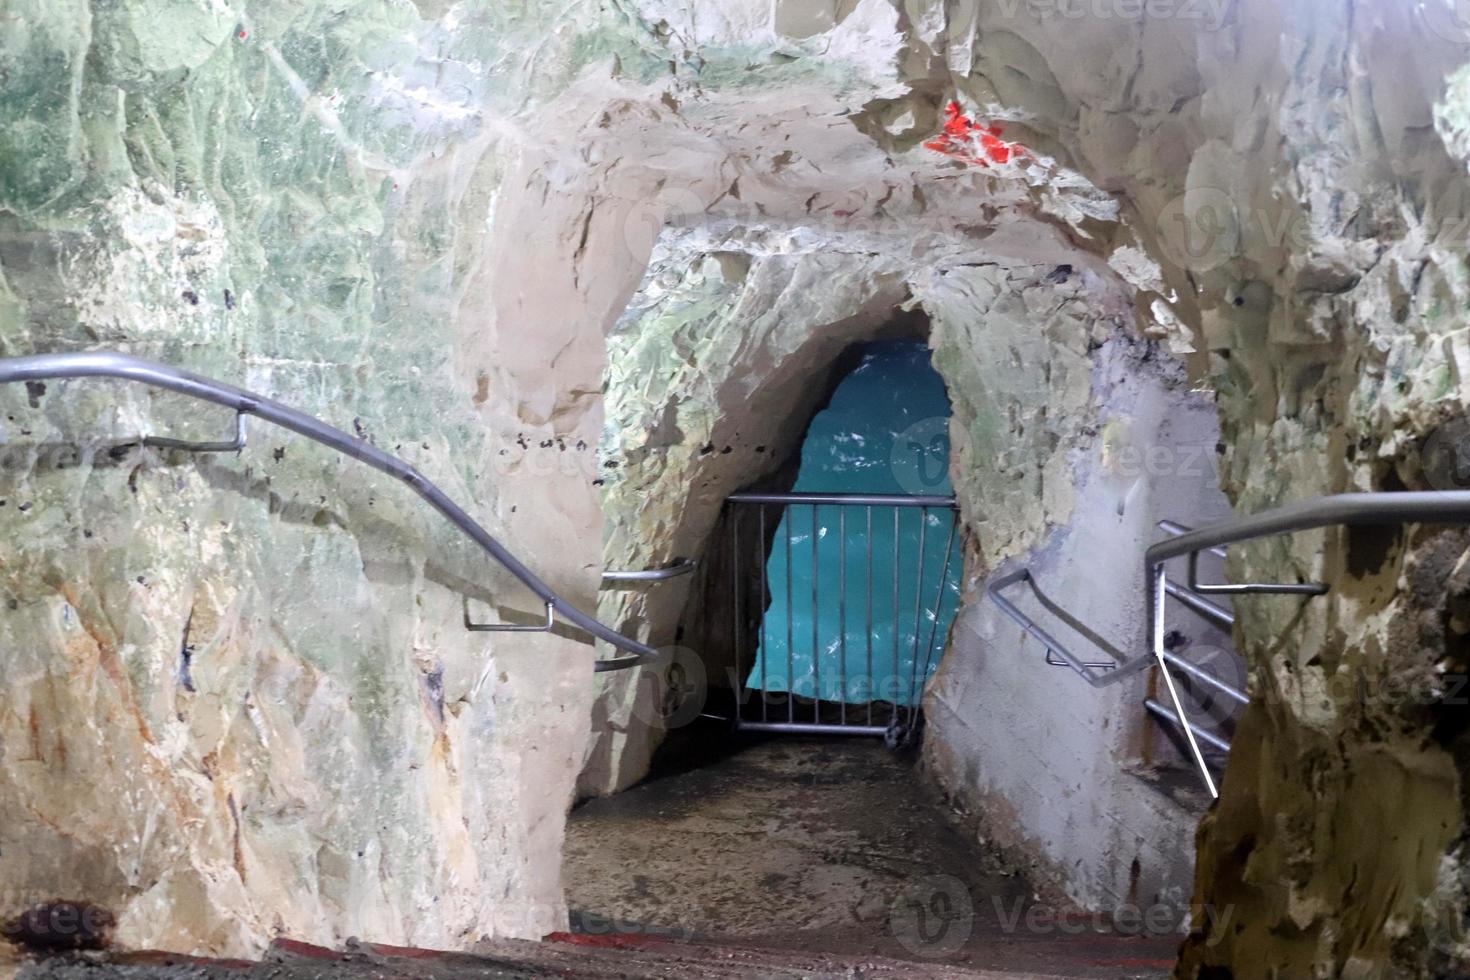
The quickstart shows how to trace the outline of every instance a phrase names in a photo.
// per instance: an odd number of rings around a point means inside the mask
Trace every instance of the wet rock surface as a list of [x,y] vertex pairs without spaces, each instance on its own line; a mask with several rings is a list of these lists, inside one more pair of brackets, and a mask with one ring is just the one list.
[[981,842],[942,802],[914,766],[874,740],[746,739],[711,757],[695,754],[703,766],[656,775],[623,794],[587,802],[573,812],[568,827],[565,873],[573,921],[598,934],[685,938],[714,937],[772,948],[869,954],[960,967],[1067,976],[1162,976],[1178,942],[1177,934],[1148,936],[1122,933],[1111,923],[1038,898],[1015,854]]

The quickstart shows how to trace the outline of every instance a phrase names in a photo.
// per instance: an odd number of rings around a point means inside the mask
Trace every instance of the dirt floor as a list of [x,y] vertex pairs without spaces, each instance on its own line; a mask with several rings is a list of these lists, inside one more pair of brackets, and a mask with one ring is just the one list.
[[1167,976],[1180,937],[1125,935],[1089,918],[1055,919],[1001,852],[980,846],[933,794],[912,762],[893,754],[877,740],[754,738],[731,741],[714,732],[709,741],[729,748],[714,758],[690,752],[666,754],[652,778],[620,795],[588,802],[574,810],[568,828],[563,872],[575,930],[587,933],[664,935],[673,938],[750,943],[763,947],[867,955],[1068,977],[1158,977]]

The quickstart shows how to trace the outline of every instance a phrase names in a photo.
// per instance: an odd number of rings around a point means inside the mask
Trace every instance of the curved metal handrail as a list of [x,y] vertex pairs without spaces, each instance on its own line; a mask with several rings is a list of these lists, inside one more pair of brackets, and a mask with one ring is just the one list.
[[[1198,742],[1206,741],[1216,748],[1229,745],[1191,722],[1186,715],[1170,667],[1175,667],[1241,704],[1249,703],[1245,693],[1199,669],[1165,647],[1165,598],[1172,597],[1223,626],[1233,626],[1234,614],[1194,594],[1281,594],[1311,597],[1325,594],[1329,588],[1321,583],[1256,583],[1204,586],[1197,582],[1198,555],[1206,551],[1223,556],[1225,545],[1330,526],[1377,526],[1416,523],[1470,524],[1470,491],[1346,493],[1297,502],[1254,515],[1220,522],[1195,530],[1171,521],[1161,521],[1158,526],[1173,537],[1150,546],[1145,552],[1147,655],[1114,665],[1083,662],[1000,593],[1022,580],[1036,586],[1027,567],[993,578],[986,586],[987,595],[1014,621],[1046,647],[1048,664],[1070,667],[1094,687],[1109,686],[1152,665],[1158,665],[1173,705],[1172,712],[1156,702],[1147,706],[1150,712],[1177,725],[1185,736],[1194,761],[1212,798],[1219,794]],[[1189,560],[1188,589],[1170,583],[1165,568],[1166,561],[1187,556]]]
[[[1003,590],[1023,581],[1036,590],[1036,583],[1028,567],[1022,567],[1014,571],[991,579],[986,586],[987,595],[1001,610],[1027,633],[1040,642],[1046,650],[1046,664],[1054,666],[1068,666],[1095,687],[1109,686],[1153,664],[1151,659],[1140,657],[1120,664],[1115,661],[1097,662],[1082,661],[1002,594]],[[1053,655],[1062,659],[1052,660]]]
[[[299,434],[368,465],[404,483],[519,580],[546,605],[549,615],[558,614],[567,622],[633,655],[596,662],[596,672],[624,669],[657,661],[658,651],[622,635],[569,603],[523,564],[435,484],[405,461],[318,419],[263,396],[180,369],[117,352],[93,352],[49,354],[0,359],[0,384],[65,378],[104,377],[139,382],[231,408],[241,416],[249,414]],[[154,445],[190,448],[188,443],[154,438],[144,440]],[[238,447],[232,444],[210,444],[207,451]]]
[[602,572],[602,580],[603,584],[614,583],[627,583],[660,582],[691,573],[697,565],[697,560],[682,557],[675,559],[668,567],[653,569],[629,570],[611,570]]
[[1223,521],[1158,542],[1147,549],[1144,560],[1149,646],[1155,660],[1161,667],[1173,706],[1203,780],[1213,798],[1219,795],[1167,667],[1169,653],[1164,647],[1164,601],[1170,590],[1164,563],[1175,557],[1190,556],[1190,587],[1196,591],[1234,591],[1247,594],[1280,593],[1312,596],[1322,594],[1327,587],[1318,583],[1255,584],[1198,589],[1195,570],[1199,553],[1233,543],[1331,526],[1376,526],[1417,523],[1470,524],[1470,491],[1433,491],[1429,492],[1371,492],[1339,494],[1302,501],[1246,517]]
[[[1022,568],[991,580],[986,587],[987,594],[1004,613],[1046,648],[1048,665],[1069,667],[1082,676],[1094,687],[1110,686],[1157,663],[1150,657],[1138,657],[1120,664],[1115,661],[1085,663],[1002,594],[1002,590],[1024,580],[1036,590],[1035,581],[1028,568]],[[1243,705],[1248,703],[1247,694],[1174,653],[1166,650],[1165,657],[1171,665],[1180,669],[1202,684],[1212,687],[1231,699]],[[1063,659],[1053,659],[1053,655]]]

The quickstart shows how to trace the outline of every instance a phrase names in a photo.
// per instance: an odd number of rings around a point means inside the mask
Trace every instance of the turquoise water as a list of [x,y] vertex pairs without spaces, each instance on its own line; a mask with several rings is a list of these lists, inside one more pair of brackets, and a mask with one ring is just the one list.
[[[747,688],[853,703],[881,700],[913,705],[937,663],[959,602],[962,565],[958,535],[950,542],[947,573],[945,548],[954,522],[949,509],[873,508],[856,507],[798,506],[787,508],[776,531],[766,572],[771,598]],[[911,494],[949,494],[947,425],[952,407],[924,344],[888,342],[866,346],[858,367],[839,384],[828,407],[816,415],[804,440],[795,491]],[[872,595],[872,627],[868,626],[869,581]],[[925,547],[920,569],[920,537]]]

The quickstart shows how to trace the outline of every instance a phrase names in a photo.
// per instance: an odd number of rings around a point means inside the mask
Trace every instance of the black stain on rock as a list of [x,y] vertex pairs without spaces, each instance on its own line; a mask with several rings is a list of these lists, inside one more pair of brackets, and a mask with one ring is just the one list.
[[54,900],[36,905],[0,923],[0,936],[12,943],[30,951],[44,953],[72,950],[100,950],[110,945],[116,920],[113,914],[105,908],[84,901]]

